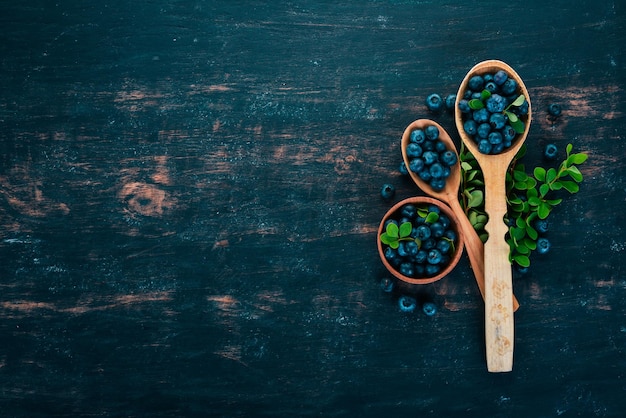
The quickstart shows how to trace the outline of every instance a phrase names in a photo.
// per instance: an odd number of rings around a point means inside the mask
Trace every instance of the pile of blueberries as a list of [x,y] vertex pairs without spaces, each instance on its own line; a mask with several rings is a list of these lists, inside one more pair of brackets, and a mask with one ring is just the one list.
[[400,241],[397,250],[387,246],[384,250],[384,255],[387,261],[398,271],[405,276],[412,278],[425,278],[435,276],[448,265],[458,243],[458,237],[450,218],[445,214],[440,212],[440,208],[434,205],[425,205],[421,207],[411,204],[404,204],[397,213],[385,222],[384,226],[386,230],[388,223],[394,223],[398,226],[406,222],[411,222],[413,228],[410,235],[412,239]]
[[[474,75],[469,80],[467,89],[459,102],[458,107],[462,114],[463,129],[476,143],[480,152],[484,154],[498,154],[509,148],[518,134],[510,122],[505,112],[508,106],[516,100],[520,94],[518,83],[503,70],[482,75]],[[512,106],[507,109],[522,121],[529,111],[528,100],[524,100],[520,106]],[[473,99],[481,99],[483,90],[489,91],[490,95],[484,102],[484,107],[477,109],[472,109],[469,102]]]
[[445,186],[446,180],[449,176],[452,168],[457,162],[457,156],[456,152],[447,148],[445,143],[439,137],[439,130],[437,126],[433,125],[429,125],[422,129],[416,129],[411,132],[410,136],[410,140],[405,151],[409,161],[408,169],[413,172],[424,181],[427,182],[434,191],[441,191]]

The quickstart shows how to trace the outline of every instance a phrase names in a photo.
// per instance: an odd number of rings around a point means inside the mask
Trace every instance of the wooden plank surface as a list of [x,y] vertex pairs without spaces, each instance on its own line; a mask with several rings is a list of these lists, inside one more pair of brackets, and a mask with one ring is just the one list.
[[[0,6],[0,303],[0,411],[3,416],[537,416],[619,417],[626,403],[625,236],[624,201],[625,9],[621,2],[600,1],[577,5],[566,2],[485,3],[390,1],[268,3],[258,1],[48,2],[3,2]],[[522,308],[515,314],[515,371],[495,376],[485,371],[483,304],[465,257],[448,278],[419,289],[419,298],[431,298],[440,309],[435,317],[398,312],[397,294],[384,294],[377,284],[386,274],[376,252],[376,229],[389,204],[378,196],[383,182],[397,186],[395,201],[421,193],[398,173],[401,133],[412,120],[432,116],[422,104],[429,93],[454,93],[464,75],[478,60],[501,58],[522,75],[533,101],[534,119],[529,138],[528,166],[540,164],[543,147],[551,141],[589,154],[580,193],[568,197],[551,216],[551,253],[533,257],[530,273],[513,284]],[[552,123],[544,110],[554,101],[564,106],[564,116]],[[455,131],[451,115],[434,116],[450,133]]]

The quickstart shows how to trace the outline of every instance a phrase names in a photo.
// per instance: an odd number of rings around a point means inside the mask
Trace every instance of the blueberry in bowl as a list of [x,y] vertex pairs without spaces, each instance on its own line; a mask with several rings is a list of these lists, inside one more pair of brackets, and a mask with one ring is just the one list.
[[399,202],[387,211],[380,223],[377,236],[377,243],[379,255],[383,264],[392,275],[403,282],[412,285],[420,285],[432,283],[444,277],[452,271],[457,264],[462,254],[464,243],[462,232],[459,227],[459,221],[450,208],[442,202],[436,199],[421,196],[406,199]]
[[483,154],[498,154],[506,152],[527,136],[530,127],[531,117],[530,97],[521,77],[506,63],[496,60],[488,60],[477,64],[467,73],[458,90],[455,111],[455,120],[458,131],[462,138],[470,138],[475,145],[471,151],[475,150]]

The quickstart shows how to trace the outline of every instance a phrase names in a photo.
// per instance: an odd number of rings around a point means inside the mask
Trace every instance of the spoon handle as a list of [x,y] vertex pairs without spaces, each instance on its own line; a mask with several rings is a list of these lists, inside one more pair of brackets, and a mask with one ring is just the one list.
[[[455,195],[452,199],[449,199],[450,207],[457,217],[459,221],[459,226],[462,231],[465,243],[465,248],[480,292],[484,301],[485,297],[485,281],[484,258],[484,245],[475,229],[472,225]],[[512,296],[513,310],[516,311],[519,307],[519,302],[513,294]]]
[[485,175],[485,212],[490,216],[486,227],[489,237],[484,247],[485,287],[485,320],[487,364],[489,372],[507,372],[513,369],[514,323],[512,297],[512,272],[509,260],[509,246],[505,239],[508,228],[503,220],[507,211],[505,183],[507,166],[494,164],[491,171],[492,175]]

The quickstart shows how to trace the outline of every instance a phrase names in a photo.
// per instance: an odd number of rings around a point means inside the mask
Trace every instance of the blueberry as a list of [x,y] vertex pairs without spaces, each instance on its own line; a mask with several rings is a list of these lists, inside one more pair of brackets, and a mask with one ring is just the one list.
[[457,238],[457,233],[453,230],[449,229],[445,231],[444,236],[453,242],[456,242]]
[[426,138],[424,131],[420,129],[416,129],[411,132],[410,137],[410,141],[417,144],[420,144],[424,142]]
[[399,222],[394,219],[388,219],[384,224],[385,231],[389,224],[394,224],[399,227]]
[[430,250],[428,254],[427,261],[430,264],[440,264],[442,260],[442,255],[441,253],[438,249],[434,248]]
[[483,154],[490,154],[492,150],[492,146],[489,142],[488,140],[484,139],[480,141],[478,145],[479,152],[480,152]]
[[412,172],[417,173],[419,173],[424,167],[425,166],[424,161],[422,158],[415,158],[409,161],[409,168]]
[[434,151],[435,151],[440,154],[446,151],[447,150],[446,146],[444,142],[440,140],[439,140],[435,142],[435,147]]
[[562,111],[562,109],[560,105],[555,103],[553,103],[548,106],[548,112],[551,117],[556,119],[557,118],[561,115]]
[[416,158],[421,156],[423,152],[422,148],[419,144],[415,143],[409,143],[406,148],[406,155],[410,158]]
[[439,131],[436,125],[430,125],[425,128],[425,132],[426,138],[432,141],[433,141],[439,138]]
[[424,313],[428,316],[434,316],[437,312],[437,307],[434,303],[430,302],[427,302],[423,304],[422,309]]
[[469,108],[469,103],[467,99],[461,99],[458,106],[460,111],[463,113],[469,113],[471,110],[470,106]]
[[440,254],[448,254],[451,248],[451,244],[449,240],[447,239],[442,239],[438,241],[436,248],[437,249],[442,253]]
[[417,234],[416,238],[423,242],[430,238],[431,234],[431,230],[429,226],[425,225],[421,225],[417,227]]
[[419,264],[425,263],[428,255],[428,253],[427,252],[423,250],[419,250],[415,256],[413,258],[414,261]]
[[491,132],[488,137],[488,141],[493,145],[501,144],[503,142],[503,138],[501,133],[497,132]]
[[557,158],[558,154],[558,149],[555,144],[550,143],[552,144],[547,144],[544,150],[544,158],[548,160],[554,160]]
[[422,170],[417,173],[417,174],[420,178],[422,180],[429,183],[432,177],[428,168],[426,167],[425,166]]
[[438,192],[442,191],[445,187],[446,182],[444,178],[435,178],[431,179],[430,184],[431,188],[435,191]]
[[470,78],[468,82],[468,87],[475,92],[479,92],[483,90],[484,84],[484,80],[482,76],[476,75]]
[[438,264],[426,264],[425,269],[425,273],[429,276],[434,276],[440,272],[441,270],[441,266]]
[[491,93],[496,93],[494,92],[498,91],[498,86],[492,81],[490,81],[486,83],[484,89],[490,92]]
[[533,226],[536,231],[540,233],[544,233],[548,232],[549,228],[549,224],[547,220],[543,219],[539,219],[534,222]]
[[407,258],[409,255],[409,253],[406,247],[406,241],[401,241],[398,246],[397,251],[398,255],[403,258]]
[[506,124],[502,130],[502,133],[504,141],[512,141],[515,137],[517,134],[515,130],[510,126],[512,125]]
[[418,244],[414,241],[405,241],[405,249],[408,255],[408,257],[413,257],[418,253],[419,249],[419,248]]
[[388,277],[383,277],[380,282],[380,286],[382,291],[388,293],[392,292],[394,287],[394,283],[392,279]]
[[406,313],[412,312],[416,309],[417,303],[416,299],[410,296],[402,295],[398,300],[398,305],[401,311],[404,312],[408,312]]
[[429,166],[438,161],[439,158],[437,153],[434,151],[425,151],[422,156],[424,160],[424,163]]
[[454,151],[448,150],[446,150],[440,157],[441,162],[450,167],[454,165],[455,165],[458,160],[457,155]]
[[477,123],[472,119],[468,119],[470,120],[465,121],[463,125],[464,130],[468,135],[473,136],[476,134],[477,130]]
[[506,106],[506,99],[498,94],[492,94],[486,101],[485,106],[489,112],[494,113],[498,113],[503,112]]
[[527,115],[529,110],[529,105],[527,101],[525,100],[520,106],[515,109],[515,110],[519,117],[520,116]]
[[489,122],[492,128],[498,130],[502,129],[505,125],[507,120],[503,113],[492,113],[494,114],[490,115]]
[[491,131],[491,125],[488,123],[481,123],[478,127],[477,132],[477,136],[482,139],[486,139],[489,135]]
[[505,71],[501,70],[499,70],[494,74],[493,79],[496,85],[501,86],[508,79],[508,75]]
[[443,235],[445,231],[445,226],[444,228],[443,224],[438,221],[434,222],[431,226],[431,236],[437,238],[441,238]]
[[432,204],[429,204],[427,208],[429,213],[435,213],[439,215],[441,212],[440,208],[436,205]]
[[472,117],[476,123],[483,123],[488,121],[490,114],[489,116],[489,111],[485,108],[480,108],[482,109],[475,110],[472,115]]
[[402,207],[401,212],[400,211],[401,216],[412,219],[416,216],[417,212],[417,208],[412,204],[407,204]]
[[445,105],[447,110],[453,110],[456,102],[456,94],[450,94],[446,96],[445,101]]
[[472,95],[473,93],[471,89],[467,89],[464,93],[463,95],[463,99],[468,100],[472,98]]
[[489,73],[487,73],[483,75],[483,79],[485,83],[486,83],[490,82],[494,80],[493,75]]
[[492,147],[491,153],[494,154],[498,154],[504,151],[505,147],[503,142],[499,142],[501,143],[493,144]]
[[385,251],[384,252],[385,259],[392,265],[396,267],[398,266],[401,261],[401,260],[396,251],[390,247],[386,247]]
[[386,201],[388,201],[392,199],[395,195],[395,188],[393,185],[389,184],[384,184],[381,189],[380,193],[382,198]]
[[402,275],[409,277],[412,277],[414,274],[414,268],[413,263],[409,262],[404,262],[400,264],[399,271]]
[[430,167],[431,180],[432,179],[440,179],[442,178],[444,173],[443,168],[443,166],[438,162],[434,162]]
[[523,267],[515,263],[514,265],[514,269],[513,271],[517,277],[522,276],[528,273],[529,269],[529,267]]
[[444,104],[443,100],[439,94],[434,93],[429,95],[426,99],[426,105],[429,110],[435,112],[439,112],[442,108]]
[[438,241],[431,237],[431,238],[428,239],[422,242],[422,248],[427,251],[428,251],[435,248]]
[[503,84],[501,87],[502,91],[505,95],[509,95],[515,93],[515,92],[517,88],[517,83],[514,79],[510,78],[508,78]]
[[428,141],[424,141],[421,145],[423,150],[426,151],[434,151],[435,149],[435,143],[434,141],[426,140]]
[[400,164],[398,169],[401,175],[405,176],[408,175],[408,170],[406,165],[404,161],[403,160]]
[[444,226],[443,227],[447,229],[450,225],[450,218],[444,214],[440,214],[438,221],[440,223]]
[[550,241],[546,238],[542,237],[537,240],[537,251],[539,254],[543,254],[547,253],[550,249],[551,245]]

